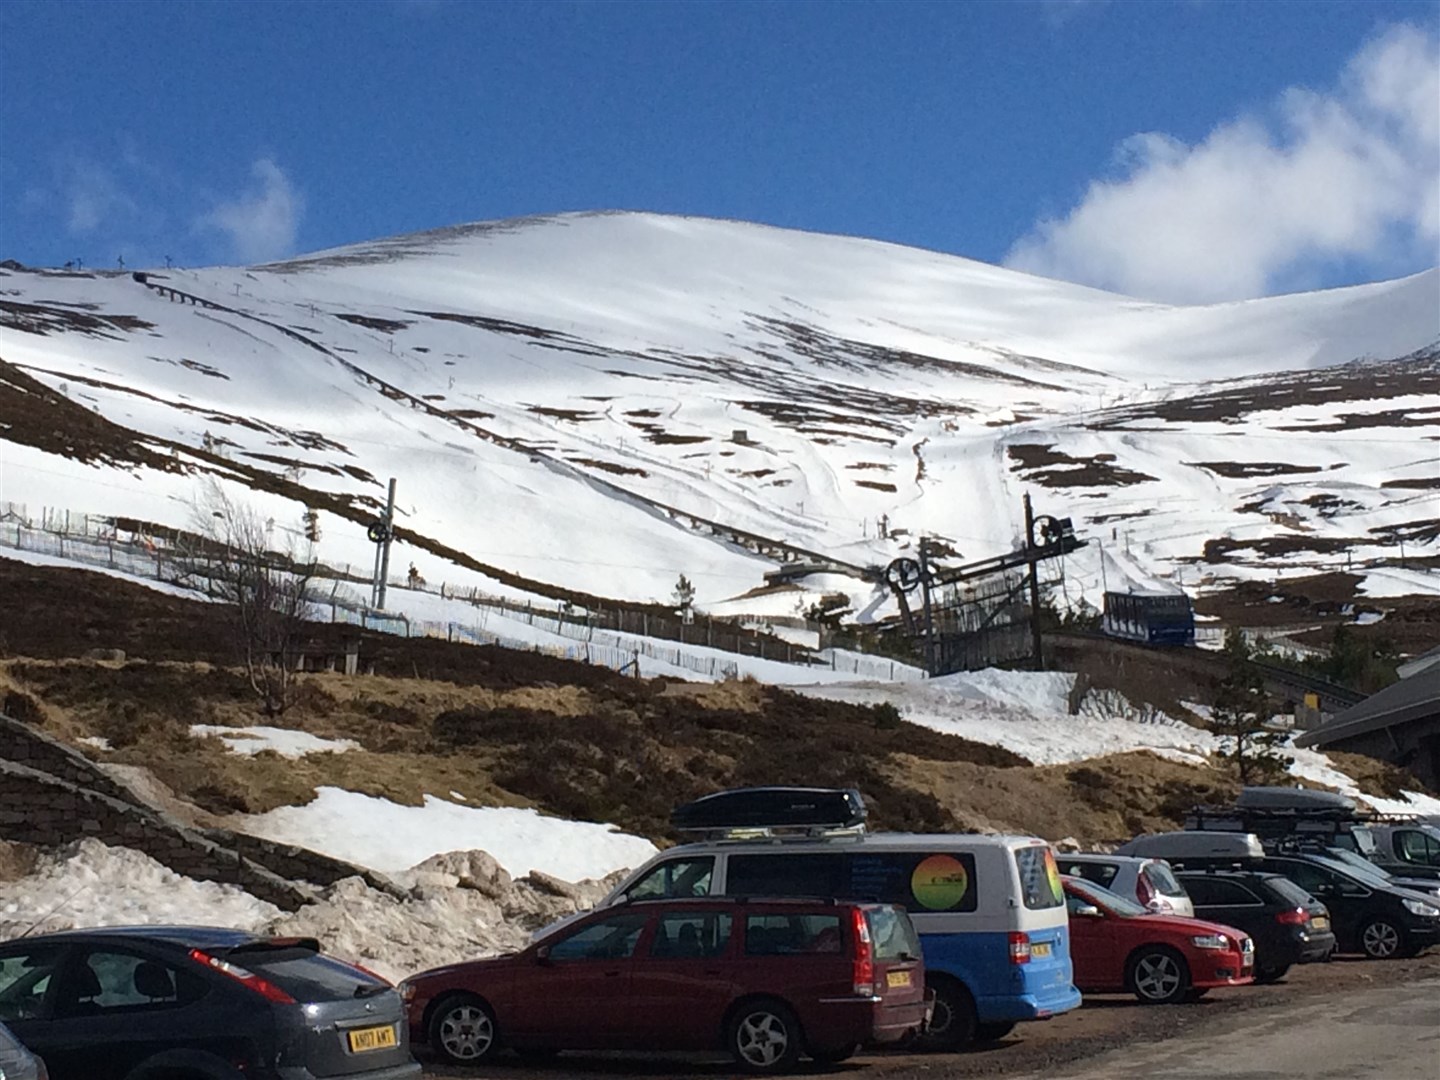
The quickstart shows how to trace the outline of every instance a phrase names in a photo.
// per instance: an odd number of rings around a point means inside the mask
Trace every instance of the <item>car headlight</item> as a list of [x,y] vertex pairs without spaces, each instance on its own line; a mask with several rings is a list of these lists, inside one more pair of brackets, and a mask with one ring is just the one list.
[[1198,948],[1222,950],[1228,949],[1231,943],[1229,938],[1223,934],[1210,934],[1192,936],[1192,944]]
[[1403,904],[1406,910],[1417,916],[1433,918],[1440,917],[1440,908],[1419,900],[1403,899]]
[[416,993],[416,987],[408,981],[402,981],[396,988],[403,1002],[408,1003],[412,1001]]

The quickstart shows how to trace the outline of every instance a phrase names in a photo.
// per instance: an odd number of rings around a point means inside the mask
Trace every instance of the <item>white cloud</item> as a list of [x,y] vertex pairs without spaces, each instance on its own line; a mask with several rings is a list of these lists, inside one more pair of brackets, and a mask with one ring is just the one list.
[[294,251],[299,223],[304,211],[304,200],[281,168],[270,158],[255,161],[251,170],[255,183],[248,192],[220,204],[197,220],[197,226],[202,229],[219,231],[228,235],[235,255],[244,263],[259,263],[283,257]]
[[1349,61],[1334,90],[1324,94],[1294,87],[1284,92],[1266,116],[1246,116],[1221,124],[1193,147],[1162,133],[1138,133],[1116,147],[1116,177],[1093,181],[1078,205],[1062,218],[1041,220],[1011,248],[1005,263],[1018,269],[1170,302],[1211,302],[1262,295],[1314,276],[1327,262],[1354,261],[1383,276],[1405,261],[1440,262],[1440,44],[1432,33],[1401,24],[1370,41]]
[[[53,201],[63,216],[66,231],[72,236],[81,237],[127,225],[137,217],[139,211],[136,202],[124,189],[111,170],[81,154],[69,153],[54,162]],[[36,188],[26,192],[26,202],[29,207],[39,209],[53,200],[49,192]]]

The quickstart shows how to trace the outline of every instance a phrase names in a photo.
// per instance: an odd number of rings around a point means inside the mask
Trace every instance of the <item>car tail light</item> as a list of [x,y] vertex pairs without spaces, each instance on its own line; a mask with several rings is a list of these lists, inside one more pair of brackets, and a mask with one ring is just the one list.
[[1148,907],[1156,899],[1157,893],[1145,874],[1141,872],[1137,877],[1137,900],[1143,906]]
[[209,967],[235,980],[266,999],[277,1004],[296,1004],[295,999],[284,990],[254,973],[197,949],[193,949],[188,953],[191,959]]
[[852,926],[855,938],[852,983],[852,992],[857,996],[869,997],[875,994],[875,974],[871,941],[868,923],[864,911],[859,908],[851,908]]
[[1284,925],[1306,925],[1311,917],[1305,909],[1299,907],[1278,912],[1275,916],[1275,922]]
[[1008,934],[1008,941],[1009,959],[1012,964],[1028,964],[1031,959],[1031,944],[1028,934],[1024,932],[1013,931]]

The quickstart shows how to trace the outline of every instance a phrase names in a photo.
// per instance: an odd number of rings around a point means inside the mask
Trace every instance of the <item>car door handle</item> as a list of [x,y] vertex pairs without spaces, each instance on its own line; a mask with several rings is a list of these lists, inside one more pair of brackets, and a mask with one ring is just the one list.
[[721,969],[704,969],[703,974],[710,976],[718,976],[722,974]]
[[608,978],[621,976],[622,972],[618,970],[611,970],[603,972],[604,976]]

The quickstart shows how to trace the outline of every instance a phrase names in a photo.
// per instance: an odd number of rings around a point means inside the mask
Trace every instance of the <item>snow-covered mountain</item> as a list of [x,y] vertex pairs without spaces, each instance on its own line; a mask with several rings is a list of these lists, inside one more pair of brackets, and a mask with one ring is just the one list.
[[[1109,573],[1196,583],[1203,577],[1275,576],[1409,552],[1436,554],[1440,529],[1440,270],[1369,286],[1202,307],[1151,304],[919,249],[724,221],[616,212],[484,223],[383,240],[262,267],[111,273],[0,269],[0,501],[188,525],[201,478],[219,474],[283,525],[297,522],[305,503],[320,507],[323,556],[369,567],[363,527],[397,477],[399,522],[411,540],[394,557],[428,576],[505,591],[483,568],[603,597],[663,601],[684,573],[711,610],[739,610],[781,553],[766,541],[858,566],[882,564],[931,534],[968,560],[1011,548],[1018,534],[1021,493],[1110,547]],[[848,590],[867,617],[889,611],[888,599],[857,578],[829,575],[815,586]],[[1099,588],[1100,546],[1071,557],[1072,593]],[[1387,570],[1390,591],[1436,591],[1431,578]],[[805,601],[792,593],[757,602],[782,615]]]

